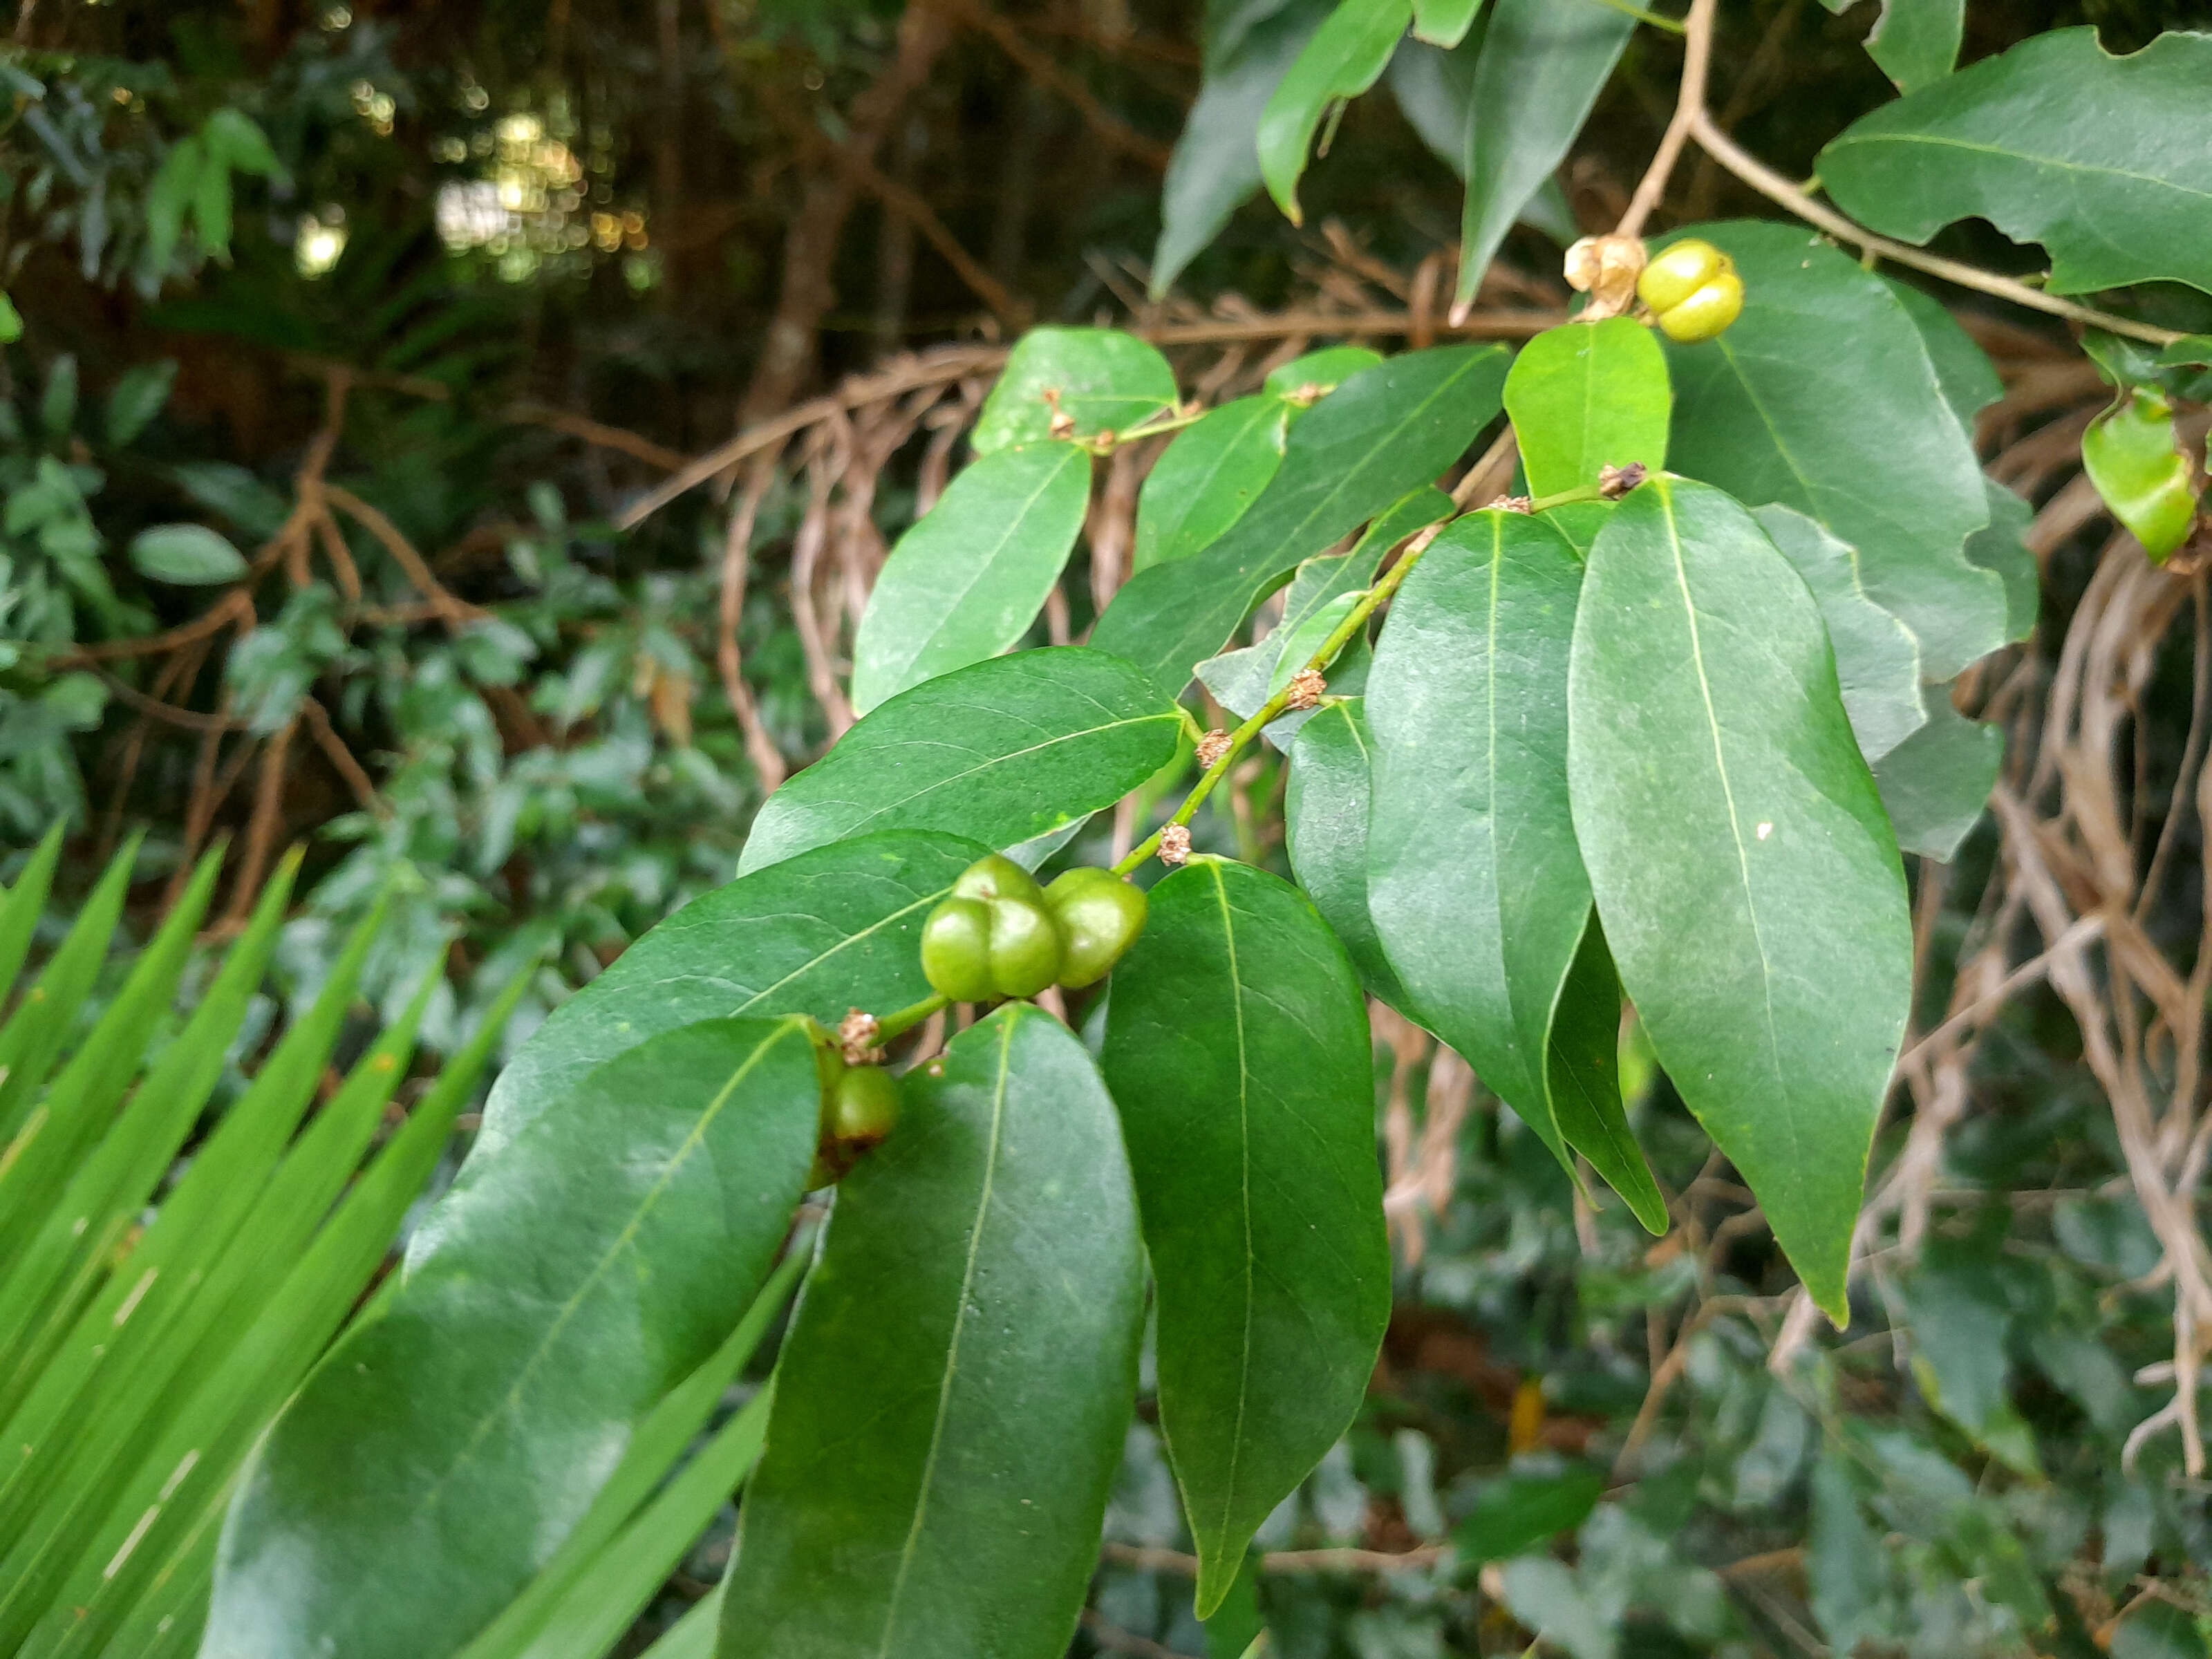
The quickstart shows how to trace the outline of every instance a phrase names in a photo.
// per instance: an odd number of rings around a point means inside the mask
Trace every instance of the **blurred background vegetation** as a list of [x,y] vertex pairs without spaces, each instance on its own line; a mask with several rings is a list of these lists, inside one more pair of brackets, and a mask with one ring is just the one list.
[[[66,836],[33,957],[52,951],[113,854],[143,830],[121,912],[124,939],[150,938],[210,848],[228,841],[187,1004],[296,843],[299,901],[216,1103],[234,1097],[277,1020],[321,990],[357,923],[386,907],[361,977],[356,1050],[442,966],[421,1017],[424,1048],[454,1054],[520,975],[509,1042],[672,908],[728,878],[757,802],[843,728],[841,650],[885,544],[937,493],[1002,343],[1031,322],[1103,320],[1153,330],[1202,396],[1229,395],[1315,343],[1433,338],[1457,234],[1457,181],[1425,142],[1418,76],[1353,105],[1307,183],[1304,230],[1255,204],[1155,303],[1145,295],[1164,163],[1199,82],[1206,39],[1291,0],[21,0],[0,50],[0,277],[24,325],[0,360],[0,869],[13,882],[52,826]],[[1364,1420],[1266,1534],[1256,1601],[1285,1656],[1834,1654],[2203,1654],[2212,1593],[2192,1375],[2175,1379],[2174,1268],[2131,1188],[2112,1103],[2136,1066],[2170,1081],[2180,1059],[2134,1049],[2128,986],[2084,991],[2123,1054],[2103,1065],[2084,1000],[2011,969],[2008,930],[2041,891],[2015,875],[2022,825],[1987,821],[1952,868],[1914,871],[1925,975],[1919,1047],[1878,1158],[1859,1321],[1843,1336],[1812,1328],[1758,1218],[1661,1082],[1637,1106],[1680,1225],[1654,1248],[1623,1214],[1579,1210],[1539,1146],[1419,1032],[1378,1026],[1377,1085],[1402,1269],[1400,1308]],[[2032,498],[2046,592],[2039,638],[1986,670],[1983,711],[2011,723],[2014,793],[2049,826],[2053,744],[2111,772],[2114,822],[2155,867],[2100,898],[2045,849],[2075,910],[2119,903],[2202,1005],[2203,832],[2191,815],[2208,692],[2204,578],[2176,574],[2116,611],[2112,532],[2075,487],[2074,441],[2103,394],[2060,330],[1967,310],[2008,386],[1981,432],[1994,471]],[[1860,48],[1876,6],[1728,0],[1716,77],[1723,125],[1800,177],[1821,142],[1891,91]],[[1484,289],[1483,316],[1559,307],[1558,235],[1611,224],[1671,107],[1679,44],[1640,30],[1540,228],[1519,230]],[[1138,1424],[1080,1652],[1241,1653],[1239,1630],[1194,1624],[1173,1492],[1155,1434]],[[2079,21],[2126,51],[2166,27],[2212,27],[2212,6],[2144,0],[1974,0],[1965,58]],[[1109,472],[1054,633],[1079,633],[1110,586],[1143,464]],[[1280,769],[1263,756],[1201,825],[1201,839],[1280,865],[1266,826]],[[1547,1528],[1517,1509],[1514,1475],[1589,1463],[1606,1499]],[[635,1651],[712,1585],[728,1540],[727,1509],[628,1638]],[[1668,203],[1674,222],[1761,210],[1703,162]],[[2109,685],[2065,653],[2085,607],[2133,641]],[[665,504],[653,487],[742,433],[758,441]],[[2081,698],[2117,698],[2118,746],[2081,748]],[[121,945],[76,1018],[88,1030],[135,958]],[[2015,270],[2027,256],[1970,226],[1955,249]]]

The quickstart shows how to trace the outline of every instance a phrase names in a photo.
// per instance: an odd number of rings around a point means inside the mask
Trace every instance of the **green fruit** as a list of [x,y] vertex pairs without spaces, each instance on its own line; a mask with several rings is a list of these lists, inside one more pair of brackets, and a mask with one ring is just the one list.
[[955,1002],[981,1002],[994,996],[991,963],[992,926],[990,908],[983,900],[955,896],[942,902],[926,922],[921,939],[921,958],[925,976],[936,992]]
[[809,1192],[817,1191],[833,1185],[840,1179],[842,1172],[817,1152],[812,1162],[806,1181],[805,1190]]
[[829,1136],[839,1149],[850,1154],[878,1145],[890,1131],[898,1115],[901,1098],[897,1081],[884,1068],[872,1066],[848,1068],[837,1081],[824,1124]]
[[1072,989],[1090,986],[1103,977],[1140,933],[1147,916],[1148,902],[1146,892],[1105,869],[1091,867],[1069,870],[1054,881],[1045,890],[1045,902],[1060,924],[1064,942],[1060,982]]
[[1674,307],[1657,313],[1658,327],[1671,339],[1682,344],[1711,339],[1725,331],[1741,313],[1745,292],[1741,280],[1733,270],[1723,270]]
[[1012,998],[1030,997],[1054,982],[1061,970],[1062,941],[1058,923],[1042,904],[1014,898],[1000,898],[988,906],[988,959],[990,981],[998,995]]
[[1662,315],[1680,305],[1718,275],[1732,269],[1731,261],[1711,244],[1696,238],[1674,243],[1652,258],[1638,278],[1637,295],[1654,313]]
[[1013,899],[1036,905],[1042,904],[1042,892],[1033,876],[1020,866],[1003,855],[993,854],[970,866],[954,883],[953,892],[957,897],[985,901]]

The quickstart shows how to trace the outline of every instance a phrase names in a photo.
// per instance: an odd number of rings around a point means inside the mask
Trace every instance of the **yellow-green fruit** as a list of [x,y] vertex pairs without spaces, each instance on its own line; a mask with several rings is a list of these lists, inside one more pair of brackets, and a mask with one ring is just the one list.
[[1664,314],[1683,302],[1720,273],[1732,270],[1732,263],[1713,245],[1697,238],[1676,242],[1651,258],[1638,277],[1637,295],[1656,313]]
[[990,981],[998,995],[1012,998],[1030,997],[1054,982],[1060,971],[1062,942],[1058,924],[1042,903],[1015,898],[1000,898],[988,905],[988,956]]
[[1103,977],[1140,933],[1146,918],[1148,902],[1144,891],[1104,868],[1087,867],[1070,870],[1054,880],[1045,890],[1045,902],[1060,924],[1064,944],[1059,982],[1073,989],[1090,986]]
[[1692,343],[1712,338],[1723,332],[1737,319],[1743,307],[1744,289],[1741,278],[1730,270],[1720,273],[1679,304],[1657,314],[1657,325],[1669,338],[1680,343]]
[[839,1079],[833,1095],[825,1127],[829,1135],[839,1149],[850,1154],[877,1145],[890,1133],[898,1116],[900,1100],[898,1084],[890,1073],[878,1066],[858,1066],[847,1069]]
[[921,959],[925,976],[936,992],[956,1002],[986,1001],[994,995],[991,964],[991,913],[989,904],[975,898],[954,897],[939,903],[925,925],[921,939]]
[[957,897],[985,901],[1012,899],[1036,904],[1042,903],[1042,892],[1031,873],[1012,860],[995,853],[971,865],[955,882],[952,893]]

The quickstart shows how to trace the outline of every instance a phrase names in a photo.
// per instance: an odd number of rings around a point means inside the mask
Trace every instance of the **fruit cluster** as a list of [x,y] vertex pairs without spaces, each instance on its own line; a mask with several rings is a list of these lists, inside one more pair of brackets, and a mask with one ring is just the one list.
[[1028,872],[1005,856],[993,854],[969,867],[925,924],[920,946],[924,973],[933,989],[952,1001],[972,1002],[1032,996],[1054,983],[1076,989],[1100,981],[1142,930],[1148,906],[1145,894],[1107,869],[1081,868],[1069,871],[1042,889]]
[[1650,259],[1637,279],[1637,295],[1650,310],[1660,330],[1676,343],[1689,343],[1713,338],[1727,329],[1741,313],[1745,289],[1730,258],[1710,243],[1696,238],[1675,242]]

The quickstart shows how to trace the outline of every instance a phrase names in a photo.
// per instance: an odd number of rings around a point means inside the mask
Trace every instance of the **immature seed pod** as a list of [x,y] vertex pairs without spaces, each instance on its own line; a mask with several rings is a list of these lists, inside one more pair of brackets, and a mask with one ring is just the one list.
[[976,1002],[990,1000],[994,994],[990,962],[992,927],[989,904],[980,899],[953,896],[939,905],[924,926],[921,941],[921,958],[924,974],[934,991],[953,1001]]
[[1146,892],[1103,868],[1073,868],[1055,879],[1045,889],[1045,902],[1060,924],[1064,943],[1059,983],[1073,989],[1086,987],[1103,978],[1142,931],[1149,908]]
[[1027,998],[1054,983],[1061,971],[1062,940],[1059,926],[1042,902],[1017,898],[999,898],[988,905],[988,968],[992,988],[1000,997]]
[[825,1124],[826,1136],[842,1153],[851,1155],[874,1146],[888,1136],[899,1114],[900,1097],[898,1084],[890,1073],[879,1066],[850,1067],[841,1075],[831,1098]]
[[1637,295],[1656,313],[1663,313],[1678,306],[1723,271],[1732,268],[1726,256],[1711,243],[1699,239],[1689,239],[1674,243],[1651,258],[1638,277]]
[[985,901],[1012,899],[1041,905],[1043,893],[1032,874],[1019,865],[1003,855],[994,854],[975,862],[957,878],[952,890],[956,897]]
[[1740,277],[1732,270],[1723,271],[1676,306],[1658,313],[1656,319],[1660,329],[1677,343],[1692,343],[1716,337],[1733,324],[1741,312],[1745,291]]

